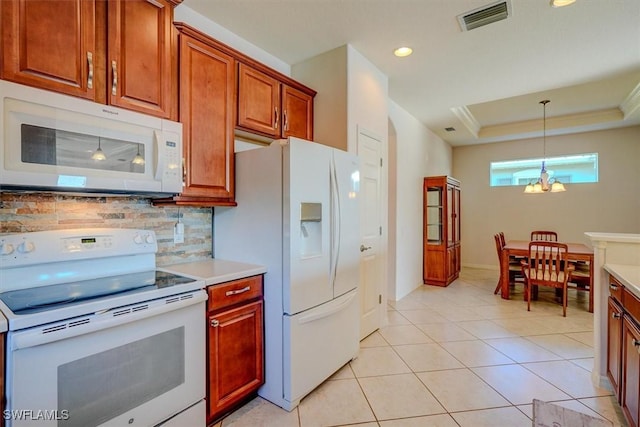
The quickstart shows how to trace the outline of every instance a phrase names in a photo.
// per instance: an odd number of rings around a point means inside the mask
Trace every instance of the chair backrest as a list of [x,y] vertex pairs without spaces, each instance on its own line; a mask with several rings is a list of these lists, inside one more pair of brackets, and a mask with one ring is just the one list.
[[505,236],[503,232],[499,232],[499,236],[503,249],[506,244]]
[[495,234],[494,237],[499,263],[501,259],[501,254],[504,247],[501,243],[501,240],[499,234]]
[[531,234],[530,240],[533,241],[557,241],[557,233],[552,231],[532,231]]
[[568,278],[568,270],[572,270],[567,261],[567,255],[568,249],[566,244],[556,242],[540,241],[531,241],[529,245],[528,265],[522,269],[526,270],[530,285],[537,285],[557,287],[563,287]]

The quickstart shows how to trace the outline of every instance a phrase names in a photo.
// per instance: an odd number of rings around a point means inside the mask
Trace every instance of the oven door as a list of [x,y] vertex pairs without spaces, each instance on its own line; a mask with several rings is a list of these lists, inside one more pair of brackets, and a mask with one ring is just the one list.
[[203,399],[205,395],[205,293],[200,290],[192,293],[122,307],[103,313],[9,333],[7,369],[7,411],[3,414],[9,426],[153,426],[175,415]]

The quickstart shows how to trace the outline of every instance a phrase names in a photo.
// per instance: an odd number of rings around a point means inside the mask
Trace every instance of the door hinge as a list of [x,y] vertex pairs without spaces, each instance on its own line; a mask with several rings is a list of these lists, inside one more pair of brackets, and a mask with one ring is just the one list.
[[383,295],[379,294],[379,304],[383,303],[382,302],[382,296]]
[[379,235],[382,236],[382,226],[380,226],[379,229]]
[[383,160],[384,159],[380,158],[380,167],[384,166],[383,165]]

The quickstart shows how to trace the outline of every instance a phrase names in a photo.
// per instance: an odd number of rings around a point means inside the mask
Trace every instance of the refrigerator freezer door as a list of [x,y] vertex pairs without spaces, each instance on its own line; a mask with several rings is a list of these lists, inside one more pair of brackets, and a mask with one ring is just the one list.
[[333,156],[332,173],[335,181],[333,197],[336,221],[332,238],[334,240],[332,257],[333,257],[333,284],[334,297],[337,297],[357,287],[359,282],[359,264],[360,260],[359,247],[360,238],[359,221],[359,163],[357,157],[349,153],[338,150],[333,150]]
[[344,365],[357,356],[359,348],[359,328],[347,325],[357,325],[359,313],[359,306],[356,289],[352,291],[320,306],[293,316],[284,316],[284,334],[287,338],[285,342],[284,361],[284,389],[285,409],[290,410],[298,404],[301,399]]
[[332,150],[325,146],[315,143],[294,138],[290,138],[288,145],[283,147],[283,271],[283,303],[284,313],[292,315],[327,302],[334,297],[329,276],[330,264],[330,234],[331,226],[330,203],[330,167]]

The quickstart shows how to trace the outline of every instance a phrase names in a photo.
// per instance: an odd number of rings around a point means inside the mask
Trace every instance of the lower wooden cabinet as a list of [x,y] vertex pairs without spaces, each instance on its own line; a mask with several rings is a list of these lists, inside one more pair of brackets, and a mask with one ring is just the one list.
[[209,287],[208,340],[207,375],[207,423],[213,422],[232,410],[255,393],[264,382],[264,345],[262,276],[254,276]]
[[625,315],[623,319],[622,362],[622,383],[621,406],[631,427],[638,427],[640,424],[640,329],[630,317]]
[[615,395],[620,398],[621,354],[622,330],[622,320],[623,312],[619,303],[613,298],[609,296],[608,305],[608,309],[607,328],[608,332],[607,347],[607,375],[611,383]]
[[640,427],[640,298],[633,294],[618,281],[614,277],[610,277],[610,293],[608,310],[607,365],[607,374],[611,382],[626,419],[630,427]]

